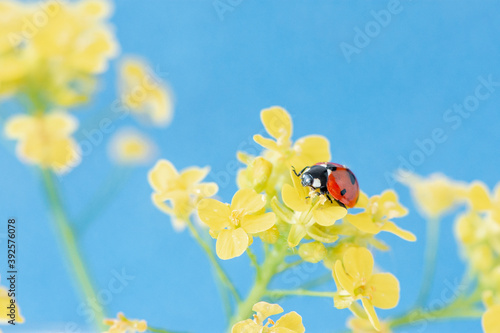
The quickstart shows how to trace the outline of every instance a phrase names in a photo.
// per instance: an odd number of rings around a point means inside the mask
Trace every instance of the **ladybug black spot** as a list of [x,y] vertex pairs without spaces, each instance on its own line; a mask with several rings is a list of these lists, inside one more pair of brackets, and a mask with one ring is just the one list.
[[346,192],[346,189],[344,189],[339,193],[343,196],[344,196]]
[[354,185],[356,181],[356,179],[353,173],[352,172],[348,172],[350,177],[351,183]]

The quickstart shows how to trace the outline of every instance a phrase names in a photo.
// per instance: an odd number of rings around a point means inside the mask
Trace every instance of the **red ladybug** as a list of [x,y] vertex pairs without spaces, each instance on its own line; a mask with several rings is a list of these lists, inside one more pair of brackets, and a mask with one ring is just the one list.
[[328,162],[321,162],[323,163],[318,163],[313,166],[307,166],[298,173],[293,169],[295,175],[301,179],[301,184],[304,186],[308,186],[314,190],[319,189],[320,194],[326,194],[329,200],[332,201],[329,195],[340,204],[349,208],[353,208],[357,202],[359,195],[359,185],[355,176],[351,170],[346,167],[336,163]]

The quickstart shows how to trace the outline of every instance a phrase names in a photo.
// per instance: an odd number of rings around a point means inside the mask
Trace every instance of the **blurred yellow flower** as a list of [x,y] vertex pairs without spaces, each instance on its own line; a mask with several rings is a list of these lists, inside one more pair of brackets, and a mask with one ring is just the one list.
[[214,199],[204,199],[199,202],[198,207],[198,213],[201,220],[209,226],[211,235],[217,239],[216,250],[218,257],[225,260],[237,257],[244,253],[252,241],[252,235],[260,233],[269,229],[276,223],[276,217],[274,213],[265,213],[264,208],[266,201],[264,195],[257,194],[253,189],[241,189],[236,192],[230,205],[218,201]]
[[80,161],[80,151],[79,147],[71,135],[76,129],[79,124],[75,118],[63,112],[53,112],[51,113],[32,116],[28,115],[16,115],[8,119],[5,128],[6,138],[18,140],[17,149],[17,153],[20,159],[28,163],[36,164],[44,168],[51,168],[57,172],[64,172],[77,165]]
[[125,317],[123,313],[119,312],[116,319],[108,319],[104,320],[104,323],[109,326],[111,326],[105,333],[128,333],[145,332],[148,326],[145,320],[129,319]]
[[0,96],[15,93],[22,93],[28,95],[38,108],[49,106],[71,106],[86,101],[94,88],[96,75],[106,70],[109,59],[117,54],[118,48],[113,32],[106,22],[112,7],[106,0],[84,0],[77,2],[60,1],[46,1],[38,4],[23,4],[11,1],[0,1],[0,67]]
[[386,190],[380,195],[375,195],[368,199],[365,193],[361,192],[356,208],[365,208],[364,212],[347,216],[346,220],[360,230],[367,233],[374,234],[384,231],[392,233],[408,241],[415,241],[416,237],[410,232],[401,229],[392,222],[391,219],[407,215],[407,209],[399,203],[397,194],[392,190]]
[[399,301],[399,281],[391,273],[381,273],[373,274],[373,270],[374,262],[372,254],[365,248],[358,248],[352,247],[347,250],[344,255],[342,261],[338,260],[335,265],[333,274],[338,290],[338,295],[334,301],[337,308],[344,308],[350,306],[352,302],[360,299],[371,323],[376,330],[380,331],[382,327],[375,311],[374,307],[385,309],[389,309],[395,307]]
[[294,247],[298,245],[303,238],[307,235],[316,240],[323,242],[333,242],[338,239],[338,235],[325,235],[330,239],[326,240],[320,226],[330,226],[347,215],[347,208],[341,206],[336,202],[331,202],[326,199],[326,196],[318,196],[314,193],[310,193],[308,188],[302,186],[300,179],[290,172],[293,184],[293,186],[287,184],[283,185],[282,194],[283,203],[295,212],[291,219],[286,221],[292,225],[288,238],[289,247]]
[[212,182],[203,183],[201,182],[207,175],[209,171],[208,167],[203,168],[193,167],[188,168],[179,173],[170,161],[162,159],[157,162],[155,166],[151,169],[148,175],[149,182],[154,191],[152,198],[153,203],[162,211],[171,217],[174,229],[179,231],[184,229],[186,225],[186,220],[190,217],[199,201],[203,198],[212,196],[216,194],[218,190],[217,184]]
[[484,183],[476,181],[469,185],[468,196],[468,200],[472,209],[473,210],[482,212],[487,211],[491,212],[492,218],[500,224],[500,182],[496,187],[493,194],[490,194],[488,189]]
[[487,333],[500,333],[500,305],[494,305],[490,307],[489,307],[482,317],[482,327],[484,332]]
[[351,317],[353,318],[350,318],[347,325],[352,331],[352,333],[390,333],[392,332],[388,324],[384,322],[380,322],[380,330],[376,330],[368,319],[361,318],[355,317]]
[[[304,333],[305,329],[302,323],[302,317],[294,311],[287,313],[275,322],[267,317],[282,313],[283,309],[277,304],[272,304],[265,302],[257,302],[252,309],[256,313],[253,320],[249,319],[239,322],[232,327],[232,333]],[[266,323],[264,323],[266,319],[268,319]]]
[[20,310],[17,304],[17,300],[13,303],[11,303],[11,297],[8,296],[8,290],[4,287],[0,287],[0,307],[2,310],[0,313],[0,324],[7,324],[8,321],[14,319],[7,314],[11,312],[9,307],[14,304],[15,323],[24,323],[24,317],[21,315]]
[[155,75],[144,61],[129,58],[123,61],[120,68],[119,86],[120,94],[123,103],[129,108],[131,112],[153,124],[159,126],[166,126],[171,122],[173,114],[173,103],[171,93],[168,87]]
[[466,186],[459,182],[452,181],[444,175],[436,173],[424,178],[408,172],[400,172],[398,177],[399,181],[408,186],[411,190],[414,200],[422,212],[427,216],[431,218],[437,218],[454,208],[456,204],[462,201],[467,191]]
[[119,164],[128,165],[132,165],[145,164],[151,161],[155,156],[157,149],[155,143],[135,129],[122,129],[116,133],[111,139],[108,148],[109,154],[113,161]]

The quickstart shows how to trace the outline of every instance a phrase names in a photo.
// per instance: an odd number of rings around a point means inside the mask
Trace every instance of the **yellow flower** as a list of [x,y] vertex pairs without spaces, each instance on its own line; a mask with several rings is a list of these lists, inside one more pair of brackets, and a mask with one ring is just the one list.
[[485,184],[479,181],[475,181],[469,186],[468,195],[468,200],[472,209],[472,210],[480,212],[488,211],[492,213],[492,218],[500,224],[500,182],[496,187],[493,194],[490,195],[489,191]]
[[13,319],[7,314],[11,312],[9,308],[10,304],[14,304],[15,322],[18,323],[23,323],[25,318],[21,315],[16,298],[15,303],[11,302],[11,297],[8,296],[8,290],[4,287],[0,287],[0,306],[2,310],[0,314],[0,324],[7,324],[8,321]]
[[356,206],[358,208],[365,208],[364,212],[358,214],[346,216],[346,220],[360,230],[367,233],[373,234],[377,234],[382,231],[390,232],[408,241],[415,241],[416,237],[410,232],[401,229],[390,220],[397,217],[404,217],[407,213],[407,209],[398,202],[397,194],[392,190],[388,190],[379,195],[372,196],[370,199],[362,192],[360,193],[360,197]]
[[94,88],[96,75],[106,70],[109,59],[117,54],[118,47],[111,29],[105,22],[111,11],[111,6],[107,1],[97,0],[85,0],[77,2],[61,1],[47,1],[40,4],[21,4],[10,1],[1,1],[0,6],[0,54],[0,95],[15,93],[26,93],[37,104],[70,106],[86,101]]
[[293,144],[291,140],[292,132],[292,121],[290,116],[287,111],[280,107],[275,106],[270,108],[262,110],[261,115],[262,122],[267,132],[274,139],[265,138],[259,134],[254,136],[255,142],[267,149],[263,153],[263,157],[274,165],[266,185],[266,193],[271,198],[279,191],[284,183],[289,182],[288,175],[289,170],[292,165],[299,170],[306,166],[321,162],[330,161],[329,142],[325,137],[317,135],[307,136],[299,139]]
[[374,307],[385,309],[389,309],[395,307],[399,301],[399,282],[391,273],[381,273],[373,274],[373,269],[374,263],[372,255],[366,248],[356,248],[352,247],[345,252],[342,263],[339,259],[335,265],[333,274],[338,290],[338,296],[335,300],[335,307],[340,308],[349,307],[351,303],[357,300],[361,300],[363,306],[373,327],[379,332],[382,328],[375,311]]
[[166,126],[171,122],[173,114],[173,103],[171,93],[167,86],[153,73],[145,62],[135,59],[127,59],[121,63],[120,72],[120,94],[122,97],[122,102],[135,114],[153,124],[159,126]]
[[349,319],[347,327],[348,326],[352,331],[352,333],[390,333],[392,332],[388,324],[384,322],[380,322],[380,330],[378,331],[376,330],[368,319],[361,318],[355,317],[353,317]]
[[421,177],[407,172],[400,172],[399,179],[400,181],[410,187],[413,196],[416,203],[424,214],[431,218],[437,218],[454,208],[456,204],[462,201],[467,190],[464,184],[450,180],[445,176],[441,174],[433,174],[426,178]]
[[23,115],[17,115],[10,118],[7,122],[5,128],[5,134],[10,139],[15,139],[19,141],[17,145],[17,152],[19,159],[28,163],[36,164],[44,168],[51,168],[55,171],[60,172],[64,172],[77,165],[80,161],[80,151],[79,147],[71,135],[76,129],[78,125],[77,120],[73,117],[63,112],[54,112],[50,113],[33,116]]
[[327,254],[327,250],[325,246],[320,242],[316,241],[307,243],[301,245],[299,249],[299,254],[302,259],[308,262],[315,263],[319,262],[325,258]]
[[247,164],[247,168],[239,170],[237,177],[237,183],[239,188],[252,188],[258,193],[262,192],[266,187],[267,183],[272,171],[273,166],[271,162],[266,159],[262,157],[251,158],[250,156],[240,152],[238,155],[238,159],[244,163]]
[[487,311],[483,314],[482,319],[482,327],[484,332],[487,333],[500,333],[500,305],[494,305],[490,307],[489,307]]
[[301,184],[300,179],[291,172],[293,187],[288,184],[283,185],[282,194],[283,202],[295,212],[291,218],[285,221],[292,224],[288,238],[289,247],[294,247],[298,245],[303,238],[307,235],[320,242],[329,243],[336,241],[338,236],[325,234],[321,227],[325,227],[333,225],[336,221],[343,218],[347,213],[347,209],[341,206],[336,202],[331,202],[327,200],[325,196],[318,196],[314,193],[310,193],[308,189]]
[[266,201],[264,195],[257,194],[253,189],[241,189],[235,193],[230,205],[218,201],[214,199],[204,199],[199,202],[198,207],[198,213],[201,220],[209,226],[211,235],[217,238],[216,251],[218,257],[225,260],[237,257],[244,253],[252,241],[252,235],[260,233],[269,229],[275,224],[276,218],[274,213],[264,213],[264,208]]
[[123,129],[119,131],[112,137],[108,148],[110,157],[118,164],[130,165],[145,164],[151,161],[155,154],[157,149],[154,142],[136,130],[132,129]]
[[190,217],[199,201],[203,198],[212,196],[216,194],[218,190],[217,184],[212,182],[200,183],[207,175],[209,171],[208,167],[203,168],[195,167],[191,167],[184,170],[179,174],[175,167],[168,161],[163,159],[158,161],[148,174],[148,180],[154,191],[152,198],[153,203],[163,212],[171,216],[174,229],[179,231],[184,229],[186,225],[186,220]]
[[[272,304],[265,302],[258,302],[253,306],[252,310],[256,312],[253,319],[248,319],[235,324],[232,328],[231,333],[304,333],[305,329],[302,323],[302,317],[294,311],[287,313],[275,322],[267,317],[282,313],[283,309],[277,304]],[[267,318],[267,323],[263,324]]]
[[129,319],[125,317],[123,313],[119,312],[116,319],[105,319],[104,322],[107,325],[111,326],[105,333],[126,333],[145,332],[148,326],[145,320]]

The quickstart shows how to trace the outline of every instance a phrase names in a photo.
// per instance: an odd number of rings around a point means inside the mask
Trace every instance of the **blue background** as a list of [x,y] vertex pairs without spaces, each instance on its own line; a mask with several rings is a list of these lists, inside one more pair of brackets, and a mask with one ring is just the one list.
[[[373,18],[371,12],[388,8],[388,1],[243,1],[219,17],[211,1],[128,1],[118,3],[112,19],[123,53],[144,56],[172,87],[176,98],[175,116],[170,128],[146,128],[160,148],[160,157],[171,160],[179,169],[193,165],[211,165],[213,180],[226,171],[235,177],[235,154],[238,149],[255,149],[250,136],[262,130],[259,117],[260,109],[279,104],[293,114],[295,138],[314,133],[324,135],[330,139],[333,161],[349,165],[356,173],[363,190],[372,195],[389,187],[386,177],[419,149],[416,141],[431,138],[433,129],[442,128],[447,138],[415,167],[415,172],[425,175],[439,171],[453,178],[468,181],[480,178],[492,188],[499,179],[500,115],[500,86],[458,127],[444,118],[446,110],[474,93],[480,76],[500,82],[500,4],[493,1],[401,1],[401,11],[348,62],[339,47],[342,42],[353,44],[356,27],[363,29]],[[225,327],[223,312],[207,259],[188,233],[175,233],[167,217],[152,205],[146,175],[151,165],[136,169],[110,205],[80,236],[83,251],[99,290],[106,290],[115,269],[136,277],[106,305],[111,316],[121,311],[133,318],[145,318],[153,326],[198,332],[222,332]],[[67,322],[75,322],[82,331],[88,328],[85,317],[77,310],[81,302],[61,255],[39,178],[35,169],[20,163],[14,156],[14,143],[4,140],[0,154],[0,218],[16,217],[19,222],[19,302],[27,323],[15,330],[30,332],[41,329],[62,332]],[[415,301],[421,281],[425,235],[424,220],[416,213],[406,187],[395,185],[403,203],[411,208],[412,213],[398,223],[418,235],[418,243],[405,242],[392,235],[381,236],[393,247],[389,253],[376,253],[376,261],[384,270],[394,273],[401,282],[401,301],[397,309],[379,312],[380,318],[401,313]],[[108,160],[105,144],[98,144],[82,163],[60,182],[69,211],[75,217],[116,169]],[[279,302],[287,310],[301,313],[308,332],[340,332],[350,311],[335,310],[331,299],[291,298]],[[451,219],[446,219],[442,226],[436,282],[431,299],[438,300],[448,281],[452,282],[463,273],[464,267],[457,250]],[[116,96],[115,84],[116,64],[115,60],[103,78],[93,101],[76,112],[84,128],[92,129],[92,119],[109,115]],[[398,332],[476,332],[480,330],[479,320],[466,320],[404,328]],[[252,280],[248,259],[244,256],[223,264],[244,293]],[[229,184],[221,184],[220,197],[227,202],[237,188],[232,178]],[[275,287],[293,289],[296,276],[276,279]],[[132,118],[113,122],[114,130],[126,125],[139,126]],[[2,118],[16,110],[9,104],[2,104]],[[311,276],[327,271],[319,264]],[[334,290],[333,281],[325,289]]]

